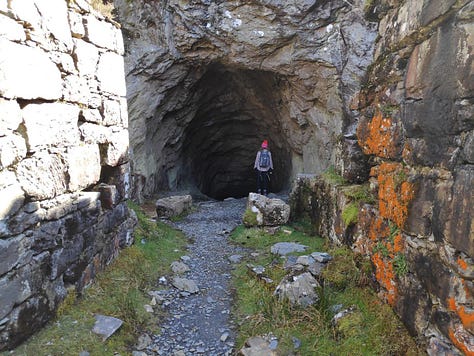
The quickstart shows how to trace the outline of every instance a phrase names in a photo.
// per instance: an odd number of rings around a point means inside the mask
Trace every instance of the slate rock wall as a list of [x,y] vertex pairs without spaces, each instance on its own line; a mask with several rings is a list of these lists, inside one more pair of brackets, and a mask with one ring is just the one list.
[[[472,152],[474,129],[474,65],[474,26],[474,3],[470,1],[422,1],[412,0],[399,4],[395,1],[373,1],[366,14],[380,21],[374,61],[370,68],[365,86],[357,98],[357,109],[361,114],[357,129],[358,142],[371,167],[365,189],[375,195],[372,202],[369,196],[356,200],[349,190],[362,188],[328,183],[327,179],[300,177],[293,194],[293,204],[302,212],[311,215],[319,233],[337,242],[351,245],[355,251],[367,255],[374,264],[374,275],[380,286],[380,296],[393,306],[411,332],[424,339],[429,355],[474,353],[474,254],[473,193],[474,171]],[[359,210],[357,223],[346,225],[342,215],[349,205],[356,203]]]
[[127,114],[122,35],[118,26],[92,11],[86,1],[46,0],[0,0],[0,319],[0,349],[11,348],[36,331],[50,318],[67,293],[67,288],[75,288],[80,292],[102,268],[118,254],[119,248],[131,243],[131,230],[133,220],[124,201],[128,194],[129,179]]

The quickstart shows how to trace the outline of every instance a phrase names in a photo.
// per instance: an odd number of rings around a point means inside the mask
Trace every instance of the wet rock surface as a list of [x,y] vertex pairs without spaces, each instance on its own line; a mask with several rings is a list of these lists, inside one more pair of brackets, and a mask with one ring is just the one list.
[[245,254],[245,250],[228,242],[228,237],[231,230],[241,223],[241,219],[246,203],[245,199],[229,199],[221,202],[211,201],[196,203],[197,210],[178,222],[172,223],[173,226],[183,231],[192,241],[186,256],[181,259],[191,269],[180,276],[194,282],[199,290],[191,292],[186,290],[174,288],[171,284],[174,278],[162,278],[161,283],[165,284],[167,288],[153,293],[161,305],[169,314],[168,318],[161,324],[161,333],[152,337],[153,341],[145,350],[160,355],[230,355],[234,352],[235,334],[230,316],[232,294],[229,285],[233,263],[229,257]]

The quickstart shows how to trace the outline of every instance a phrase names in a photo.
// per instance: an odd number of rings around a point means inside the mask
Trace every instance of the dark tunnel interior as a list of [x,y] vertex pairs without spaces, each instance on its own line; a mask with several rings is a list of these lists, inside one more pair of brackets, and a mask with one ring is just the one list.
[[218,65],[212,65],[196,84],[194,90],[198,93],[199,101],[196,114],[186,128],[181,160],[183,164],[179,181],[197,187],[201,193],[218,200],[230,197],[243,197],[256,189],[256,174],[253,168],[256,154],[263,140],[267,138],[273,158],[274,171],[270,179],[270,192],[277,192],[288,188],[291,170],[291,151],[283,133],[278,114],[279,93],[277,84],[279,79],[275,74],[268,72],[236,69]]

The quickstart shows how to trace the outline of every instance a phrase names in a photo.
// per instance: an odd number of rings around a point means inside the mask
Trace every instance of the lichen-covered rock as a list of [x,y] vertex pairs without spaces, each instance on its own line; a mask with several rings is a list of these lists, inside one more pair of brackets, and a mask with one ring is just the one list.
[[169,218],[177,216],[181,214],[187,210],[192,207],[192,197],[189,195],[185,195],[183,196],[173,196],[165,198],[158,199],[155,204],[157,215],[158,217],[162,217]]
[[246,215],[254,214],[255,220],[244,216],[244,224],[247,226],[274,226],[283,225],[288,222],[290,214],[290,206],[280,199],[272,199],[256,193],[250,193],[247,202],[247,210]]
[[291,304],[306,307],[314,304],[318,302],[320,298],[316,289],[320,287],[318,281],[314,278],[312,274],[308,272],[305,272],[299,275],[291,275],[284,277],[277,287],[274,293],[280,300],[284,299],[288,299]]

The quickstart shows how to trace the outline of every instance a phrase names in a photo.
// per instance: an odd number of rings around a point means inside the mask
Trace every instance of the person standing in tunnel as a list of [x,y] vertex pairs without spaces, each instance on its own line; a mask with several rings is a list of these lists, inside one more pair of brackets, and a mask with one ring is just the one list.
[[257,153],[254,165],[254,168],[257,174],[257,193],[260,194],[267,195],[269,191],[269,187],[270,175],[273,170],[273,163],[271,153],[268,149],[268,141],[264,140],[261,145],[261,149]]

